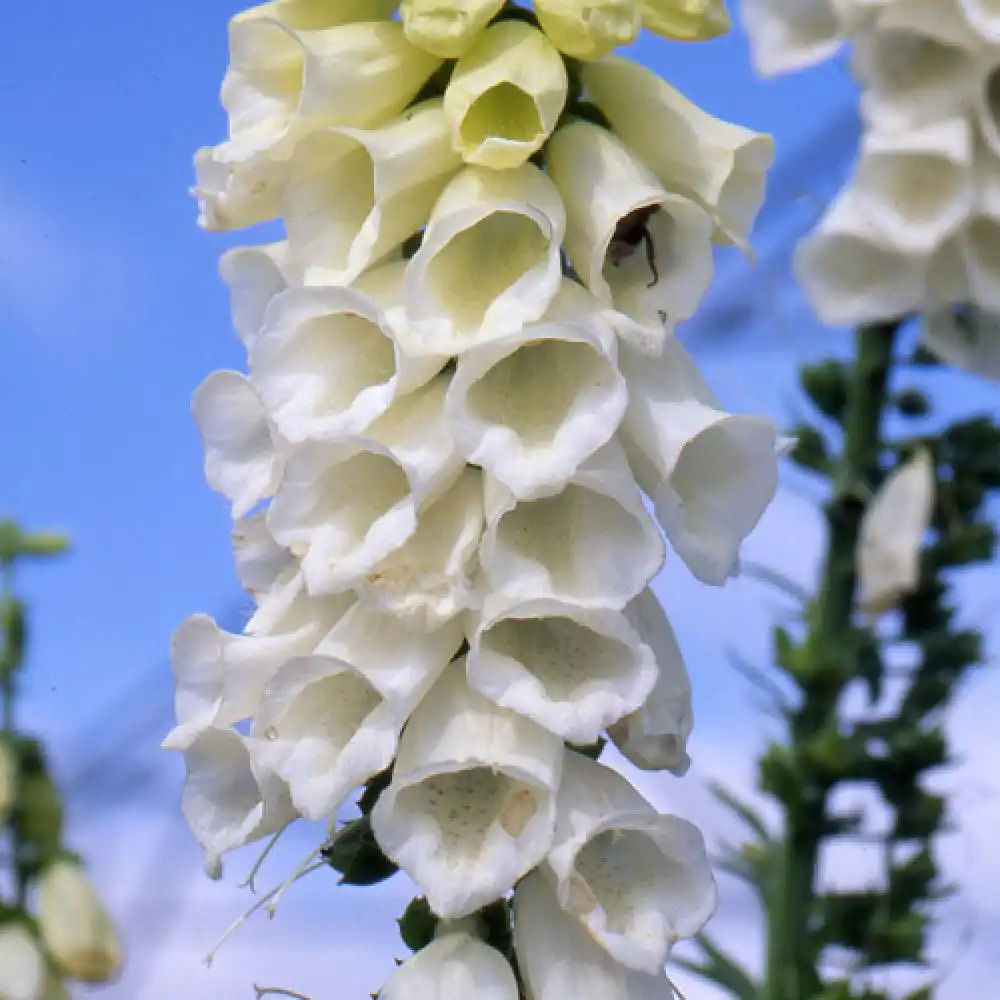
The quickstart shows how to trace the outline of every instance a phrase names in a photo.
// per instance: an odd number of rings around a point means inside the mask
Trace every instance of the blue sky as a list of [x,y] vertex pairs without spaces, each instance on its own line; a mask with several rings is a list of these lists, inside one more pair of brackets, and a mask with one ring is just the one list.
[[[38,527],[63,527],[74,537],[72,556],[21,576],[37,624],[23,718],[53,739],[60,774],[70,786],[74,843],[88,851],[129,934],[135,960],[126,980],[102,995],[142,1000],[178,995],[252,997],[248,979],[286,970],[282,984],[331,998],[375,988],[363,956],[384,967],[392,951],[391,923],[368,897],[307,887],[287,901],[287,922],[252,930],[206,980],[196,956],[237,911],[235,890],[202,883],[196,853],[176,817],[180,768],[154,748],[169,717],[170,679],[164,663],[170,631],[196,610],[235,616],[242,605],[231,570],[227,506],[204,485],[199,442],[188,410],[189,393],[213,369],[242,365],[216,263],[222,248],[242,240],[200,232],[188,190],[194,148],[223,138],[224,120],[216,98],[225,63],[225,22],[241,5],[210,0],[82,5],[70,0],[4,0],[0,91],[6,95],[0,156],[0,511]],[[633,53],[715,114],[775,133],[785,179],[765,217],[758,270],[730,253],[721,263],[712,324],[694,325],[688,340],[731,405],[787,417],[795,361],[844,348],[842,335],[817,329],[787,281],[785,245],[817,213],[848,157],[849,121],[854,90],[840,61],[796,77],[765,83],[755,80],[740,32],[711,44],[684,46],[644,39]],[[707,592],[675,565],[660,585],[694,668],[703,759],[699,772],[746,778],[746,758],[766,725],[721,655],[729,643],[762,653],[773,599],[751,584]],[[807,583],[820,541],[812,505],[788,488],[751,545],[753,557],[780,565]],[[349,950],[359,927],[372,928],[355,963],[323,981],[315,947],[334,938]],[[696,780],[660,792],[717,823]],[[940,388],[961,403],[987,400],[987,388],[954,378]],[[983,575],[972,597],[986,608],[996,578]],[[719,924],[719,932],[747,917],[737,899]],[[974,704],[965,735],[989,732]],[[959,978],[941,996],[958,997],[977,980]],[[724,642],[713,627],[720,619],[732,624]],[[994,859],[990,885],[1000,888]]]

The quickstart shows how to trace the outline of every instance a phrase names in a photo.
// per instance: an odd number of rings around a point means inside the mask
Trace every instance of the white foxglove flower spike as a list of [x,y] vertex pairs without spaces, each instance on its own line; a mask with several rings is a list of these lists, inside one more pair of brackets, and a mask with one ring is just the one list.
[[577,918],[562,909],[547,876],[538,870],[517,884],[513,899],[515,948],[519,967],[532,1000],[635,1000],[676,1000],[676,992],[663,972],[651,975],[630,968],[619,963],[591,937]]
[[258,395],[250,381],[240,373],[232,371],[217,371],[208,376],[196,389],[192,398],[192,411],[203,441],[205,456],[205,475],[210,487],[231,501],[233,517],[246,515],[261,500],[273,495],[280,482],[283,462],[270,421]]
[[495,339],[460,356],[446,399],[446,415],[457,446],[469,462],[481,466],[519,498],[534,498],[558,493],[587,458],[611,439],[626,410],[628,390],[616,364],[617,346],[614,330],[597,312],[592,298],[579,286],[565,279],[552,307],[542,321]]
[[723,0],[638,0],[643,27],[657,35],[672,39],[686,41],[699,41],[711,39],[727,33],[731,30],[731,20]]
[[419,884],[434,912],[443,917],[462,917],[497,899],[543,859],[550,846],[555,820],[555,795],[561,772],[563,748],[561,740],[527,719],[494,705],[466,685],[464,660],[451,664],[412,714],[401,737],[391,784],[381,795],[371,815],[373,830],[382,850]]
[[276,543],[266,527],[266,511],[261,511],[253,515],[238,519],[234,523],[231,536],[236,574],[241,586],[257,600],[272,589],[275,585],[294,565],[294,559],[288,551]]
[[19,922],[9,921],[0,925],[0,997],[11,1000],[46,1000],[46,984],[47,974],[46,963],[38,943],[26,926]]
[[219,271],[229,290],[234,328],[249,353],[252,349],[263,323],[266,309],[272,299],[289,287],[300,284],[300,269],[294,260],[288,242],[283,241],[266,245],[236,247],[223,254],[220,260]]
[[400,333],[402,346],[411,354],[458,354],[521,328],[525,324],[538,319],[548,308],[562,281],[560,251],[565,232],[565,215],[559,193],[547,176],[531,163],[514,169],[498,171],[468,166],[451,181],[435,205],[419,250],[408,263],[405,281],[407,326]]
[[717,238],[746,249],[751,227],[763,201],[765,176],[775,156],[772,138],[710,116],[691,102],[652,71],[619,57],[611,57],[582,66],[581,76],[585,92],[609,120],[615,133],[654,173],[667,190],[695,200],[710,213],[717,227]]
[[800,243],[795,252],[794,270],[814,309],[824,323],[832,325],[848,325],[893,319],[911,312],[919,306],[924,295],[926,276],[926,258],[889,245],[862,211],[856,191],[849,186],[842,191],[817,228]]
[[675,941],[698,934],[714,911],[718,897],[703,838],[693,825],[675,816],[661,815],[620,775],[609,767],[567,750],[557,804],[557,826],[548,862],[556,876],[556,892],[561,906],[580,920],[596,941],[618,961],[631,968],[654,975],[661,970]]
[[299,143],[291,160],[291,173],[283,200],[283,216],[290,243],[303,263],[306,284],[351,284],[363,271],[395,248],[423,226],[446,183],[461,166],[461,158],[451,147],[450,123],[438,99],[410,109],[398,119],[378,129],[332,128],[314,132]]
[[678,642],[664,610],[652,590],[647,588],[626,609],[625,614],[642,639],[653,651],[658,669],[657,681],[644,704],[636,711],[608,727],[608,734],[619,750],[631,763],[643,770],[652,771],[666,770],[682,777],[687,771],[691,763],[686,747],[693,725],[691,685]]
[[842,43],[842,26],[838,19],[832,0],[800,0],[790,3],[786,0],[743,0],[740,10],[744,26],[751,40],[751,51],[755,67],[761,75],[768,76],[799,70],[823,61],[834,54]]
[[477,551],[484,523],[482,472],[469,466],[444,495],[419,513],[416,531],[407,542],[380,562],[357,586],[359,600],[375,609],[394,615],[398,620],[418,630],[432,631],[478,604],[474,578]]
[[604,728],[640,707],[653,689],[657,674],[655,657],[621,613],[605,608],[584,608],[550,599],[535,599],[497,608],[499,598],[487,604],[468,657],[468,678],[471,686],[498,705],[524,715],[564,739],[581,744],[594,742]]
[[668,193],[653,174],[609,130],[578,119],[560,128],[547,146],[547,167],[563,198],[567,215],[566,249],[572,265],[603,307],[611,306],[645,326],[660,327],[690,318],[708,289],[713,275],[712,222],[705,210],[687,198]]
[[971,326],[955,315],[953,309],[942,309],[925,316],[923,343],[941,359],[958,368],[978,374],[989,379],[1000,381],[1000,319],[995,315],[973,310],[968,318],[974,322]]
[[931,252],[960,227],[970,212],[973,196],[973,134],[967,116],[945,120],[897,133],[869,130],[863,139],[854,187],[859,210],[865,214],[887,242],[914,254]]
[[860,607],[874,617],[897,606],[903,597],[917,587],[920,573],[920,555],[924,536],[932,516],[936,483],[932,458],[927,450],[920,450],[889,475],[866,508],[861,524],[857,554]]
[[641,27],[639,6],[635,0],[536,0],[534,8],[542,28],[559,50],[575,59],[594,60],[601,58],[620,46],[629,44],[637,38]]
[[414,44],[444,59],[455,59],[464,53],[480,33],[504,6],[504,0],[402,0],[401,15],[406,37]]
[[[323,287],[290,290],[273,299],[250,358],[253,384],[267,411],[283,437],[292,443],[331,440],[362,432],[387,411],[395,398],[428,382],[440,368],[443,360],[433,357],[411,359],[402,353],[394,330],[378,301],[359,288]],[[395,262],[373,274],[401,287],[404,264]]]
[[739,572],[739,549],[777,492],[778,435],[776,426],[765,418],[731,414],[722,410],[680,342],[671,337],[659,358],[651,358],[623,343],[618,362],[629,384],[630,404],[618,435],[640,486],[654,502],[657,518],[674,548],[694,574],[705,583],[720,585]]
[[518,501],[506,488],[491,478],[487,478],[487,504],[489,525],[481,543],[480,559],[491,593],[516,601],[548,597],[583,606],[620,608],[637,595],[662,566],[665,553],[660,533],[645,508],[621,447],[613,440],[583,463],[560,494],[538,500]]
[[441,935],[414,955],[395,971],[378,993],[380,1000],[471,1000],[518,1000],[518,987],[510,964],[497,950],[467,933],[460,931]]
[[497,22],[480,34],[471,47],[457,62],[444,94],[444,109],[451,124],[452,145],[465,162],[495,169],[509,169],[519,166],[541,147],[552,133],[565,105],[568,87],[567,71],[562,57],[546,36],[527,23],[517,20]]

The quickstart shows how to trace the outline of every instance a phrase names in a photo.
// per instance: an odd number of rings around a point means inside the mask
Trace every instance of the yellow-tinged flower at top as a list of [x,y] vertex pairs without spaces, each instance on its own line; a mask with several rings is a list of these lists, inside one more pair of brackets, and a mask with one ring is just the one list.
[[483,33],[468,52],[458,61],[445,93],[444,108],[452,124],[452,144],[466,162],[495,169],[507,169],[519,166],[543,145],[553,131],[566,102],[568,83],[566,68],[561,55],[544,34],[524,22],[509,20],[495,24]]
[[535,11],[542,28],[559,50],[577,59],[592,60],[601,58],[620,46],[629,44],[637,38],[641,27],[640,13],[636,0],[536,0]]
[[400,11],[406,37],[412,43],[439,57],[453,59],[462,55],[491,20],[503,8],[505,0],[403,0]]
[[701,41],[727,34],[731,28],[731,20],[723,0],[638,0],[643,27],[655,34],[681,41]]
[[272,11],[274,16],[295,29],[315,30],[345,23],[391,19],[399,5],[399,0],[274,0],[261,6]]

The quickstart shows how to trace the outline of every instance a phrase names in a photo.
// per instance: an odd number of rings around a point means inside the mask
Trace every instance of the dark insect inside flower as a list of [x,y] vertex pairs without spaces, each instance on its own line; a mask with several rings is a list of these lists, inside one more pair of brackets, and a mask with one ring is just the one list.
[[644,246],[646,258],[652,277],[647,287],[653,287],[658,281],[658,273],[656,265],[654,243],[648,228],[649,221],[661,208],[657,205],[647,205],[634,210],[619,220],[608,246],[607,260],[616,267],[633,254],[640,245]]

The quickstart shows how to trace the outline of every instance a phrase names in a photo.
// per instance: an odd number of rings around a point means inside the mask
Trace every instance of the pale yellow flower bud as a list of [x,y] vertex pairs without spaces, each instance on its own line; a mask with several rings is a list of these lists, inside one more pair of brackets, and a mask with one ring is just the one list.
[[542,28],[559,50],[575,58],[586,60],[595,60],[607,55],[617,47],[631,43],[638,35],[641,25],[639,9],[635,0],[536,0],[535,10]]
[[4,821],[9,814],[16,800],[17,780],[18,767],[16,757],[9,743],[3,740],[0,744],[0,822]]
[[53,862],[44,869],[39,881],[38,904],[38,920],[45,945],[62,973],[70,978],[91,983],[106,983],[115,977],[121,966],[122,952],[118,935],[108,915],[80,866],[74,862],[63,858]]
[[723,0],[637,0],[643,26],[655,34],[681,41],[701,41],[727,34],[731,28],[731,20]]
[[441,58],[457,58],[469,48],[479,34],[504,5],[504,0],[402,0],[401,13],[406,38],[412,43]]

